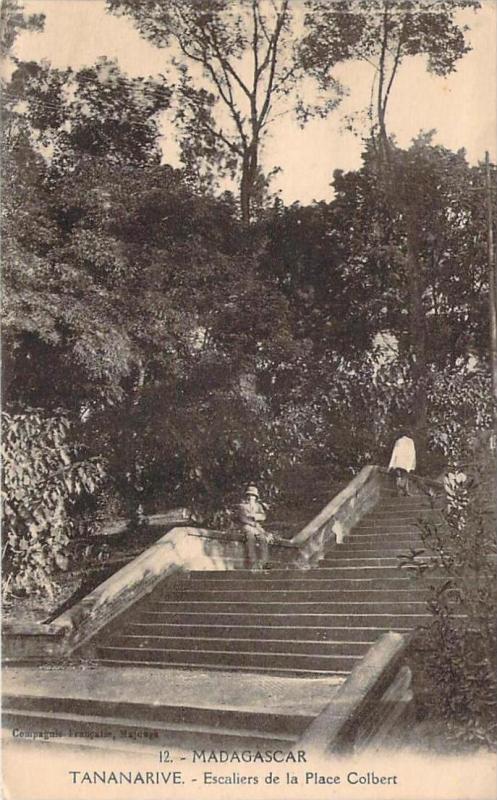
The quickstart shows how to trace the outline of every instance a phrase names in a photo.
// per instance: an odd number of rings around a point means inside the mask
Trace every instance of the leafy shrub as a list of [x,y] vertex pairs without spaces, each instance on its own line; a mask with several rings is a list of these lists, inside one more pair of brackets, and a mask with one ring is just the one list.
[[433,617],[432,622],[417,631],[413,644],[414,657],[418,662],[418,678],[429,699],[428,715],[443,718],[449,740],[469,748],[481,746],[497,747],[497,640],[495,623],[497,618],[497,589],[495,581],[496,543],[494,497],[488,466],[480,465],[464,472],[460,470],[449,474],[446,480],[447,507],[436,522],[427,519],[420,522],[421,533],[426,549],[403,556],[403,564],[430,584],[430,575],[435,574],[442,578],[430,587],[428,607]]
[[473,371],[452,369],[448,368],[432,374],[429,392],[430,415],[429,440],[431,448],[440,450],[446,457],[450,464],[455,464],[471,457],[471,450],[476,432],[488,430],[491,426],[493,416],[491,382],[490,373],[480,368]]
[[104,469],[100,459],[95,458],[80,460],[76,449],[71,440],[71,424],[66,414],[60,413],[48,416],[41,411],[31,410],[25,413],[3,414],[3,440],[2,444],[3,478],[2,510],[4,531],[3,558],[3,594],[38,594],[53,597],[57,592],[57,574],[68,569],[70,561],[70,543],[74,528],[74,510],[78,500],[84,495],[93,495],[103,481]]

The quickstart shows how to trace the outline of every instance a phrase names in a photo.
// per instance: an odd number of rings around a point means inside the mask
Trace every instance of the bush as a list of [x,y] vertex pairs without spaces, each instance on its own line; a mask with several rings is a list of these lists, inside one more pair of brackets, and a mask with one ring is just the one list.
[[418,663],[418,675],[424,691],[429,699],[428,715],[444,721],[449,741],[471,748],[484,746],[490,748],[497,747],[497,640],[496,633],[497,605],[497,589],[495,579],[496,548],[494,488],[492,484],[491,465],[480,464],[465,472],[452,472],[446,480],[447,507],[437,522],[426,520],[419,525],[427,551],[403,556],[403,566],[413,569],[427,581],[434,570],[443,578],[436,586],[431,586],[428,605],[433,621],[417,631],[413,644],[413,654]]
[[54,596],[57,592],[57,574],[68,570],[71,552],[70,545],[76,519],[75,508],[81,497],[94,494],[102,482],[104,471],[101,459],[80,460],[77,449],[71,441],[71,425],[68,417],[63,412],[49,416],[40,411],[30,410],[25,413],[3,414],[3,436],[2,449],[3,471],[3,489],[2,506],[4,531],[3,558],[3,596],[14,594]]

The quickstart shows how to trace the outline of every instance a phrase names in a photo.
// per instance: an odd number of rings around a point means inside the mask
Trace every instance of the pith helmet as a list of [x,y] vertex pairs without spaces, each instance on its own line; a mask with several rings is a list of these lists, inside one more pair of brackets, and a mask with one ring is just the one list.
[[246,495],[251,495],[258,498],[259,496],[259,492],[256,486],[254,485],[249,485],[246,490]]

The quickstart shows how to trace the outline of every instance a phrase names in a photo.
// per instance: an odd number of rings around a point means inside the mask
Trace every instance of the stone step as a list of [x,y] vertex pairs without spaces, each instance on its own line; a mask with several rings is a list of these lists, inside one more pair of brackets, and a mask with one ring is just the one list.
[[330,548],[327,553],[335,552],[362,553],[367,551],[374,553],[385,553],[394,551],[398,552],[402,551],[411,544],[420,550],[423,545],[422,540],[411,537],[399,538],[385,540],[380,536],[355,538],[353,533],[350,538],[345,539],[343,543]]
[[[410,537],[389,539],[386,540],[381,537],[369,537],[355,536],[345,540],[343,544],[347,546],[351,555],[356,552],[364,550],[379,550],[383,553],[397,554],[411,549],[420,550],[427,550],[426,544],[421,540]],[[333,548],[329,548],[325,553],[325,556],[332,552]]]
[[[337,544],[331,545],[325,552],[325,556],[331,555],[335,558],[361,558],[360,553],[370,553],[372,557],[383,558],[390,558],[400,552],[397,539],[385,539],[381,536],[377,536],[372,542],[364,542],[362,537],[356,540],[353,536],[349,539],[345,539]],[[408,537],[400,541],[402,546],[416,540]]]
[[[323,566],[319,565],[315,567],[299,570],[298,573],[301,578],[317,578],[323,580],[335,579],[340,580],[352,578],[357,579],[377,579],[396,578],[400,577],[399,566],[383,566],[363,567],[338,564],[332,567]],[[295,574],[295,569],[292,567],[288,569],[276,568],[261,572],[256,572],[246,569],[240,569],[224,571],[216,571],[211,574],[217,576],[212,580],[223,580],[228,579],[233,580],[235,576],[240,576],[240,579],[262,578],[287,579]]]
[[291,642],[289,648],[281,652],[239,652],[229,647],[224,650],[192,650],[188,648],[181,650],[172,650],[165,648],[155,648],[133,647],[128,644],[122,647],[107,645],[98,647],[99,658],[112,660],[154,663],[175,666],[181,665],[204,666],[216,665],[225,669],[231,668],[284,670],[288,672],[298,672],[302,670],[333,673],[338,672],[350,672],[361,659],[362,655],[334,655],[297,654],[292,651]]
[[96,739],[105,747],[106,737],[126,738],[126,734],[134,734],[139,741],[188,749],[205,746],[207,740],[212,747],[233,749],[240,748],[268,749],[268,742],[276,741],[279,747],[290,746],[298,739],[298,735],[271,733],[265,736],[264,731],[245,731],[228,728],[214,728],[210,725],[192,724],[178,722],[170,723],[149,722],[148,719],[136,720],[127,718],[94,716],[90,713],[82,714],[67,712],[29,710],[12,707],[2,715],[2,725],[8,729],[18,728],[29,730],[33,735],[55,729],[60,737],[68,736],[74,741],[79,736],[94,736],[98,732]]
[[327,563],[319,563],[317,567],[317,571],[322,574],[327,576],[342,577],[375,577],[380,578],[395,577],[399,575],[399,568],[396,558],[393,564],[385,565],[355,565],[339,563],[335,562],[331,565]]
[[75,697],[54,697],[34,695],[11,696],[7,695],[2,700],[4,713],[29,711],[50,714],[54,712],[103,719],[124,719],[128,722],[153,724],[158,723],[161,727],[179,724],[183,725],[206,726],[214,730],[221,728],[245,732],[258,731],[264,735],[271,734],[284,735],[285,739],[289,736],[298,735],[313,719],[312,713],[293,710],[277,712],[234,708],[228,707],[164,703],[160,696],[155,703],[140,703],[124,700],[119,702]]
[[[343,547],[350,548],[350,552],[362,549],[374,549],[389,550],[408,547],[412,545],[418,549],[427,545],[421,537],[414,534],[383,534],[382,532],[376,533],[371,532],[367,533],[362,533],[354,531],[338,545],[339,550]],[[331,545],[326,552],[331,552],[338,546],[336,545]]]
[[[426,546],[421,537],[412,534],[404,535],[376,533],[369,532],[364,534],[353,532],[350,536],[344,539],[340,545],[344,545],[350,547],[350,551],[364,549],[374,549],[379,548],[383,550],[404,549],[411,545],[419,549]],[[330,553],[337,547],[333,545],[326,550],[326,553]]]
[[439,510],[444,508],[445,503],[443,497],[431,498],[413,497],[415,496],[406,498],[402,497],[396,498],[391,497],[380,499],[380,501],[376,507],[379,511],[381,509],[388,510],[408,510],[421,508],[430,510],[432,509]]
[[372,508],[368,510],[368,514],[372,513],[393,512],[403,513],[432,512],[436,513],[443,512],[446,506],[445,498],[429,498],[425,500],[410,498],[401,498],[392,496],[383,498]]
[[262,616],[276,614],[286,615],[325,614],[349,614],[360,613],[375,614],[417,613],[426,609],[425,600],[417,600],[377,601],[368,598],[361,602],[333,600],[315,602],[302,600],[297,602],[282,600],[278,602],[264,601],[226,600],[228,601],[163,600],[151,601],[147,608],[147,613],[161,613],[208,614],[212,615],[230,613],[258,614]]
[[381,496],[375,508],[379,510],[385,508],[389,510],[393,509],[406,510],[416,509],[420,508],[429,510],[433,509],[437,510],[445,508],[446,502],[445,496],[441,495],[434,496],[424,495],[414,495],[406,497],[393,494]]
[[379,534],[402,535],[413,535],[421,538],[427,528],[435,527],[431,521],[428,526],[420,525],[414,522],[407,524],[390,524],[374,523],[361,521],[358,525],[353,528],[351,532],[368,532],[372,535]]
[[416,523],[421,520],[434,520],[441,521],[442,518],[440,514],[430,511],[425,512],[421,511],[417,512],[413,511],[401,512],[397,512],[393,511],[373,512],[368,514],[361,518],[360,523],[393,524],[397,524]]
[[406,497],[405,495],[399,495],[398,490],[394,484],[394,478],[391,476],[386,476],[384,484],[381,486],[380,497],[381,500],[388,498],[405,499],[415,499],[419,498],[426,499],[430,499],[429,491],[434,491],[437,493],[443,493],[443,487],[426,487],[426,489],[415,486],[411,488],[411,494]]
[[350,553],[338,554],[331,549],[319,563],[324,567],[334,567],[335,565],[341,567],[367,567],[390,566],[398,566],[398,560],[395,555],[379,557],[353,557]]
[[385,587],[378,589],[315,589],[287,590],[277,589],[269,585],[261,591],[257,589],[227,589],[222,586],[213,586],[198,590],[182,590],[154,595],[152,602],[173,601],[189,602],[194,601],[202,602],[249,603],[260,601],[267,603],[299,603],[303,601],[307,602],[324,603],[331,601],[350,602],[391,601],[398,600],[402,602],[413,601],[424,601],[427,593],[426,589],[419,587],[389,589]]
[[[345,559],[335,559],[328,554],[333,551],[328,551],[318,563],[312,567],[305,567],[299,571],[301,577],[316,577],[321,579],[378,578],[398,577],[399,563],[396,552],[387,558],[379,559],[388,563],[383,564],[375,563],[378,559],[350,559],[350,563]],[[294,573],[294,568],[285,569],[279,564],[272,562],[262,570],[252,570],[245,567],[239,567],[235,565],[235,569],[223,573],[228,576],[240,575],[241,579],[248,576],[261,577],[265,579],[271,576],[277,579],[284,578]],[[408,547],[404,551],[400,550],[398,552],[408,552]],[[359,560],[369,563],[360,564]]]
[[[324,554],[326,559],[331,558],[337,561],[356,559],[371,559],[396,558],[401,553],[405,553],[409,546],[408,544],[399,546],[391,545],[376,546],[372,544],[369,546],[358,546],[350,547],[345,543],[329,550]],[[427,548],[415,547],[417,551],[423,550],[428,555]]]
[[131,633],[127,630],[121,635],[117,634],[105,640],[100,646],[129,647],[143,649],[166,650],[167,652],[226,651],[235,653],[264,654],[293,653],[311,656],[316,655],[363,655],[370,646],[370,642],[339,640],[318,641],[314,640],[298,641],[289,639],[234,638],[231,629],[226,628],[225,637],[169,636],[157,633],[144,635],[140,633]]
[[391,519],[384,519],[364,517],[358,522],[354,529],[357,528],[381,528],[385,530],[410,529],[420,530],[421,519],[419,517],[405,518],[399,518],[397,516]]
[[268,628],[287,626],[290,620],[293,627],[341,627],[345,626],[362,627],[384,627],[389,629],[408,628],[432,619],[424,603],[419,603],[420,608],[413,612],[408,610],[400,612],[397,605],[394,612],[383,608],[379,611],[374,611],[359,604],[360,609],[350,607],[344,611],[326,611],[291,613],[287,610],[282,613],[268,612],[251,612],[246,609],[238,612],[232,610],[226,611],[209,612],[205,610],[191,611],[170,611],[162,610],[142,612],[135,621],[150,623],[189,625],[211,625],[256,626]]
[[[292,624],[285,624],[284,619],[280,625],[261,627],[258,623],[239,625],[231,623],[223,625],[216,621],[193,622],[189,624],[184,622],[172,623],[168,621],[151,621],[147,618],[143,621],[132,619],[128,624],[126,630],[133,635],[153,636],[159,634],[163,636],[195,638],[216,638],[223,639],[231,636],[236,640],[242,639],[257,640],[304,642],[333,642],[337,641],[350,642],[365,642],[372,643],[383,634],[387,632],[390,628],[381,624],[364,627],[358,626],[351,627],[347,625],[323,627],[318,625],[299,626]],[[397,627],[396,630],[405,631],[410,628]]]
[[[350,554],[343,557],[339,557],[331,554],[326,554],[324,558],[319,562],[320,566],[332,568],[361,567],[399,567],[399,554],[396,552],[384,557],[370,556],[363,556],[351,557]],[[418,558],[418,563],[429,560],[429,554],[425,552],[424,554],[419,553]]]
[[422,521],[420,517],[404,518],[399,518],[397,516],[391,519],[382,519],[366,517],[362,517],[354,527],[354,529],[366,527],[369,528],[382,528],[386,530],[394,529],[393,530],[411,529],[420,530],[420,524]]
[[[220,579],[205,579],[205,586],[212,587],[212,591],[258,591],[262,592],[271,591],[307,591],[312,592],[316,590],[338,591],[345,590],[367,591],[372,590],[417,589],[417,582],[406,576],[402,578],[402,573],[397,577],[378,580],[367,578],[323,579],[306,577],[308,573],[302,571],[300,577],[274,578],[271,572],[267,573],[245,573],[243,578],[233,579],[233,572],[225,573],[212,573],[224,577]],[[186,584],[190,587],[198,587],[196,591],[203,591],[204,583],[199,580],[193,580]],[[441,576],[438,580],[442,580]]]
[[[403,546],[412,542],[415,544],[424,544],[422,536],[417,531],[398,531],[394,533],[386,533],[379,528],[375,530],[371,528],[368,530],[353,531],[340,542],[337,544],[344,545],[353,545],[352,549],[356,549],[374,547],[379,547],[384,550],[392,547],[396,547],[399,542]],[[328,550],[332,550],[335,546],[332,544]]]
[[415,538],[422,539],[422,533],[423,529],[415,525],[392,526],[370,525],[365,525],[361,523],[352,529],[348,535],[347,539],[357,536],[364,535],[395,538],[396,537]]
[[416,502],[412,504],[410,503],[402,502],[395,504],[389,504],[385,502],[381,502],[366,512],[366,516],[401,516],[433,514],[438,515],[444,510],[440,504],[435,507],[429,504],[425,504]]
[[[326,670],[299,668],[292,668],[261,666],[257,667],[241,664],[229,666],[229,671],[237,673],[264,674],[268,676],[281,677],[326,678],[346,678],[352,670]],[[99,657],[99,663],[105,666],[114,668],[119,667],[139,667],[165,669],[179,668],[187,670],[216,671],[226,671],[226,665],[213,663],[207,665],[201,664],[193,664],[187,661],[179,663],[167,664],[155,661],[129,659],[109,658]]]

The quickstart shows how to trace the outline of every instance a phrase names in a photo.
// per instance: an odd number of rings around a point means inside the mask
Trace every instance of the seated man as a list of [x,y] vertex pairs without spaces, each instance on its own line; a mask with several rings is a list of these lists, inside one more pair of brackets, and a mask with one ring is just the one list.
[[248,485],[244,498],[237,507],[237,516],[246,537],[250,569],[260,571],[266,566],[269,559],[269,544],[275,540],[272,534],[266,532],[260,523],[265,520],[267,507],[260,499],[257,487],[253,485]]

